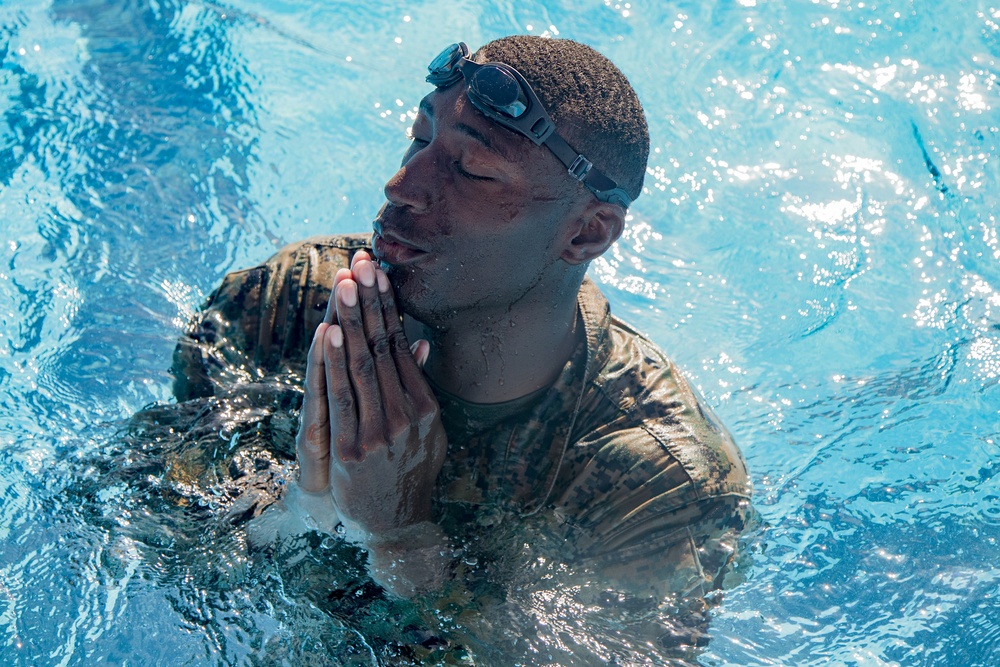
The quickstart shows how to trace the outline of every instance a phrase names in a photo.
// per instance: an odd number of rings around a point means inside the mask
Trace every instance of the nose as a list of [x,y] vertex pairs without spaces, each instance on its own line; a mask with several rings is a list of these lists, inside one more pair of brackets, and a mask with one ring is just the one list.
[[387,201],[396,206],[409,208],[416,213],[426,212],[431,205],[433,188],[431,182],[434,171],[434,161],[430,154],[430,150],[425,148],[410,155],[406,156],[401,167],[387,182],[384,187],[384,193]]

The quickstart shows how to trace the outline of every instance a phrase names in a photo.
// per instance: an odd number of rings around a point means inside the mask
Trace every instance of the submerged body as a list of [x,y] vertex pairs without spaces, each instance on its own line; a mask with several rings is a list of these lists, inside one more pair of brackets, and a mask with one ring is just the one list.
[[[561,538],[559,558],[591,568],[615,587],[649,595],[703,595],[714,588],[734,552],[736,538],[745,523],[750,489],[744,462],[732,441],[665,356],[647,340],[610,315],[607,300],[589,280],[581,288],[577,302],[583,338],[554,384],[521,399],[495,404],[472,403],[434,387],[450,445],[435,490],[435,516],[459,546],[469,539],[468,531],[488,530],[489,516],[537,514],[548,519],[548,528]],[[239,383],[304,373],[310,340],[301,333],[316,329],[327,306],[333,274],[348,265],[354,253],[367,247],[367,237],[319,237],[288,247],[261,266],[229,275],[178,348],[175,359],[176,393],[179,400],[208,396]]]

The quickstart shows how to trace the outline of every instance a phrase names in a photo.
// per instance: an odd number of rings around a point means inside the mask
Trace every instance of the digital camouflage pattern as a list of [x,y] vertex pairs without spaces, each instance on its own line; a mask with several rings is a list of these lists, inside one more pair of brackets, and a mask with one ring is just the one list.
[[[702,596],[719,586],[748,516],[751,490],[744,461],[731,439],[660,349],[611,314],[607,300],[589,279],[578,293],[579,315],[587,337],[553,386],[524,400],[496,406],[472,405],[436,389],[449,442],[448,456],[438,481],[435,508],[438,521],[452,537],[497,526],[503,517],[518,516],[542,528],[567,562],[577,563],[622,588],[638,594]],[[322,321],[336,270],[349,266],[353,253],[368,248],[368,236],[319,236],[285,248],[261,266],[228,274],[174,352],[175,394],[179,401],[229,394],[233,386],[302,377],[313,330]]]

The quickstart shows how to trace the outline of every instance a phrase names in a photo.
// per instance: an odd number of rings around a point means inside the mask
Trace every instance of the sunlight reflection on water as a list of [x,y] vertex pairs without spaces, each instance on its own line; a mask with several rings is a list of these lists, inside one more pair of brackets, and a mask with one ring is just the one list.
[[[475,46],[496,35],[521,31],[582,39],[610,55],[634,81],[649,115],[653,145],[646,185],[621,242],[591,269],[619,315],[651,335],[689,373],[743,446],[754,475],[763,527],[748,545],[745,578],[716,612],[702,665],[991,665],[1000,662],[996,557],[1000,528],[1000,244],[998,240],[1000,7],[985,1],[932,5],[897,2],[691,2],[489,3],[473,7],[442,3],[291,6],[264,0],[229,7],[214,2],[14,1],[0,7],[2,120],[0,124],[0,208],[5,224],[0,261],[0,664],[90,664],[101,659],[152,664],[184,655],[199,663],[261,663],[264,658],[370,665],[374,654],[364,635],[328,614],[294,573],[350,559],[318,544],[299,543],[281,566],[248,557],[241,533],[158,521],[155,483],[148,497],[130,497],[127,485],[97,487],[98,517],[81,510],[75,488],[98,479],[93,470],[123,418],[170,395],[169,358],[178,332],[226,271],[256,263],[287,242],[314,234],[366,230],[405,145],[405,129],[425,88],[419,71],[442,44],[462,38]],[[542,597],[524,590],[543,629],[534,648],[584,647],[592,638],[578,623],[589,613],[573,595]],[[371,610],[364,623],[384,622]]]

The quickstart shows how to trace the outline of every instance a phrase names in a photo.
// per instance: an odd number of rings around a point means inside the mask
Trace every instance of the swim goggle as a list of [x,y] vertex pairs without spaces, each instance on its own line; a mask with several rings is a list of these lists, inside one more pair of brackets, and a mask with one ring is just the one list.
[[599,201],[617,204],[627,209],[632,200],[626,192],[568,144],[555,130],[554,123],[524,77],[512,67],[503,63],[476,63],[469,59],[470,51],[464,41],[447,47],[429,65],[426,81],[440,88],[446,88],[464,78],[469,99],[476,108],[490,119],[528,138],[536,145],[545,145],[567,168],[570,175],[592,191]]

